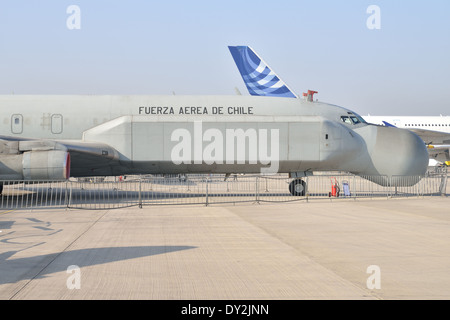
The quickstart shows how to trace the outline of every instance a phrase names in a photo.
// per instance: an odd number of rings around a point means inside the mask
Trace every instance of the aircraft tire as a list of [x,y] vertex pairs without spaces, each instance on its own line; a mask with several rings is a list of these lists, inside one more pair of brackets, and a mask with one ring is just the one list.
[[290,193],[294,196],[305,196],[306,188],[306,183],[301,179],[295,179],[290,183],[289,188]]

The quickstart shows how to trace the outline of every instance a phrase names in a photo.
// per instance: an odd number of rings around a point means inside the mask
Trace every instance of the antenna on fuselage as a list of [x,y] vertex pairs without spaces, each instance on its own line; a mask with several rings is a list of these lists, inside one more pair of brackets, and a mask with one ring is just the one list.
[[316,91],[308,90],[308,92],[307,93],[303,93],[303,98],[308,101],[311,102],[313,102],[314,97],[314,93],[315,94],[319,93]]

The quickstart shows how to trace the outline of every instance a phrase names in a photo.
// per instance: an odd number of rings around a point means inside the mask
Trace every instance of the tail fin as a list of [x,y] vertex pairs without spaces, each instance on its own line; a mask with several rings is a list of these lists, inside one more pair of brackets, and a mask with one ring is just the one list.
[[382,121],[385,126],[388,127],[394,127],[395,129],[396,126],[386,121]]
[[250,94],[256,96],[265,96],[282,97],[299,98],[272,70],[254,51],[253,49],[247,46],[229,46],[229,49],[232,55]]

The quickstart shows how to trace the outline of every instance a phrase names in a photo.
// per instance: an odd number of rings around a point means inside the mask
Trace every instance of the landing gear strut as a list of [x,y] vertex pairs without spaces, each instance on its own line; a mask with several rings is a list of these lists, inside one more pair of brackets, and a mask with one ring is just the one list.
[[306,190],[306,183],[301,179],[295,179],[290,183],[289,188],[290,193],[294,196],[305,196]]

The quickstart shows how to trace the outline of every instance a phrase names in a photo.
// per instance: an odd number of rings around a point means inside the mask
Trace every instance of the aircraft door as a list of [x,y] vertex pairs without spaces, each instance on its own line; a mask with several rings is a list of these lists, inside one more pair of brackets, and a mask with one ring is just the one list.
[[11,118],[11,132],[14,134],[22,134],[23,130],[23,116],[20,114],[13,114]]
[[51,117],[51,130],[53,134],[61,134],[63,130],[63,116],[60,114],[53,114]]

